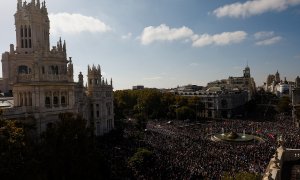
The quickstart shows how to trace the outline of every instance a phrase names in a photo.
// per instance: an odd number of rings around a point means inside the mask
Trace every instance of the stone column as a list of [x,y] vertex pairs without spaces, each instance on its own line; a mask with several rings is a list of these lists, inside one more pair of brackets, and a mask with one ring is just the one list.
[[23,91],[22,95],[23,101],[23,106],[26,106],[26,100],[25,102],[26,96],[25,98],[25,93]]

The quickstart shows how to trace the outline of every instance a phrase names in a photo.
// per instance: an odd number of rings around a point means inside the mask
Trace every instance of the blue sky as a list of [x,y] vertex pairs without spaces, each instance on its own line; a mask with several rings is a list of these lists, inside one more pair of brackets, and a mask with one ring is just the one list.
[[[275,73],[278,69],[281,74],[282,78],[286,76],[288,80],[294,80],[300,73],[300,0],[271,0],[237,1],[232,0],[222,1],[176,0],[50,0],[46,1],[51,23],[51,44],[55,45],[60,36],[67,41],[68,56],[73,57],[76,80],[79,70],[86,74],[88,64],[100,64],[105,77],[113,79],[115,89],[127,89],[139,84],[149,87],[168,88],[189,84],[206,85],[207,82],[232,76],[241,76],[243,68],[248,63],[251,69],[251,73],[258,85],[262,85],[268,74]],[[0,52],[8,51],[11,43],[15,44],[14,16],[17,0],[1,0],[5,6],[0,6]]]

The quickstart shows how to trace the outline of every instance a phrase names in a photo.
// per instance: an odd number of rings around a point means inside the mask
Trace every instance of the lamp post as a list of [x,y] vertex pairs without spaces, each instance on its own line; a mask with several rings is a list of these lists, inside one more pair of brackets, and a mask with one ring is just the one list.
[[178,122],[178,110],[176,109],[180,106],[177,104],[174,106],[176,107],[175,112],[176,110],[176,119]]
[[198,110],[197,112],[198,103],[195,104],[196,108],[196,114],[195,112],[196,116],[196,122],[197,120]]

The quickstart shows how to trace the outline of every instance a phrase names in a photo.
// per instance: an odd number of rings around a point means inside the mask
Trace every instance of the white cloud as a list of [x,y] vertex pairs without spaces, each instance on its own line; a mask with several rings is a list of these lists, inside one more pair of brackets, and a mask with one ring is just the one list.
[[49,15],[51,26],[51,34],[56,34],[65,33],[76,34],[84,32],[99,33],[101,33],[111,31],[111,27],[110,27],[100,20],[96,18],[90,16],[86,16],[79,14],[59,13],[55,14],[51,14]]
[[210,35],[209,34],[197,35],[193,36],[193,46],[196,47],[202,47],[210,45],[226,45],[230,44],[239,43],[243,41],[247,36],[247,33],[243,31],[237,31],[233,32],[224,32],[220,34]]
[[262,32],[258,32],[254,34],[254,38],[258,40],[259,40],[272,37],[274,36],[274,32],[272,31],[260,31]]
[[190,63],[189,66],[199,66],[199,63]]
[[277,43],[282,40],[282,37],[278,36],[276,36],[274,37],[260,41],[256,42],[256,45],[262,46],[271,45]]
[[142,79],[145,80],[149,80],[149,81],[162,79],[162,77],[158,76],[154,77],[147,77]]
[[132,33],[129,33],[120,37],[123,39],[130,39],[132,37]]
[[140,38],[141,42],[143,45],[147,45],[152,43],[156,41],[171,41],[189,38],[193,35],[193,31],[190,29],[184,26],[180,28],[171,28],[164,24],[159,25],[161,26],[155,27],[151,26],[144,28],[144,29]]
[[225,5],[214,10],[213,14],[220,18],[221,17],[227,17],[225,16],[237,18],[242,17],[248,17],[265,13],[265,12],[278,11],[276,12],[282,11],[286,9],[290,6],[300,5],[300,0],[249,0],[243,3],[238,2],[236,3]]
[[186,43],[191,42],[193,47],[202,47],[210,45],[227,45],[241,42],[247,37],[247,33],[243,31],[227,32],[225,32],[218,34],[213,35],[205,34],[200,35],[194,34],[193,30],[189,28],[184,26],[180,28],[171,28],[164,24],[160,24],[162,25],[156,27],[150,26],[143,29],[142,35],[137,38],[141,41],[141,44],[146,45],[148,45],[156,41],[169,41],[182,40]]
[[293,56],[295,57],[293,58],[300,59],[300,55],[295,55],[297,56]]

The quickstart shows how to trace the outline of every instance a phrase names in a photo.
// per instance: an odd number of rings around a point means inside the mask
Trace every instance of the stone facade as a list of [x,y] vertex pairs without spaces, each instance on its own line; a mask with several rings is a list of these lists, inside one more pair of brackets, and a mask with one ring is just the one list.
[[287,81],[287,80],[285,77],[284,80],[281,80],[279,72],[278,71],[274,74],[276,75],[269,74],[265,83],[264,84],[264,90],[267,92],[273,93],[274,94],[278,96],[278,97],[287,96],[291,97],[292,95],[292,90],[294,87],[294,82]]
[[244,91],[248,91],[248,100],[252,99],[252,97],[256,91],[256,85],[254,80],[251,76],[250,69],[249,65],[248,67],[247,65],[243,71],[243,76],[241,77],[231,77],[231,76],[227,79],[218,80],[213,82],[209,82],[207,85],[208,88],[215,87],[219,87],[223,89],[230,90],[236,90],[236,89]]
[[298,76],[295,81],[295,87],[292,91],[292,100],[293,114],[293,118],[296,126],[299,127],[300,123],[300,80],[299,76]]
[[285,148],[285,147],[281,145],[276,151],[273,157],[271,158],[269,163],[266,169],[262,179],[265,180],[275,180],[294,179],[299,179],[300,175],[299,167],[300,155],[300,149],[293,149]]
[[204,109],[201,113],[200,115],[201,117],[212,118],[231,118],[235,116],[242,116],[245,114],[244,113],[240,108],[248,102],[248,92],[246,91],[210,91],[210,89],[209,88],[206,92],[199,94],[198,95],[198,96],[204,104]]
[[10,51],[2,54],[2,71],[3,77],[0,81],[0,86],[1,92],[13,95],[14,107],[4,109],[4,115],[8,118],[20,118],[30,116],[34,117],[37,121],[39,131],[43,131],[48,123],[50,123],[57,119],[59,113],[66,112],[78,113],[88,120],[88,125],[92,125],[95,129],[95,135],[101,135],[109,131],[114,128],[113,105],[113,93],[112,80],[109,85],[104,79],[101,74],[100,66],[96,67],[88,68],[88,85],[84,88],[83,75],[80,73],[78,77],[78,82],[74,82],[73,75],[73,65],[72,58],[67,58],[66,42],[59,39],[56,46],[53,46],[50,51],[50,39],[49,35],[50,29],[50,23],[45,2],[42,2],[33,0],[29,3],[18,0],[15,16],[16,40],[16,47],[10,44]]

